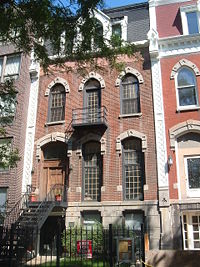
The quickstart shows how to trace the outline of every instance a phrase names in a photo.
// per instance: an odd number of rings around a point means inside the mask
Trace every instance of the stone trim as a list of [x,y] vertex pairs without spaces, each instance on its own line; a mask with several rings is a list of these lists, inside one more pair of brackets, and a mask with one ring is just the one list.
[[169,129],[170,145],[171,150],[175,151],[175,142],[178,137],[185,134],[189,132],[196,132],[200,133],[200,121],[192,120],[187,120],[187,121],[180,123],[176,125]]
[[34,140],[35,136],[36,122],[37,110],[38,98],[39,82],[40,74],[39,76],[40,70],[40,64],[35,60],[34,56],[34,52],[32,50],[31,55],[31,67],[30,65],[29,71],[31,79],[30,89],[29,102],[27,113],[27,118],[26,135],[25,140],[24,157],[23,168],[22,189],[22,193],[26,192],[27,188],[27,185],[29,185],[32,183],[31,170],[32,172],[33,162]]
[[176,63],[172,70],[171,74],[170,79],[174,79],[176,74],[177,74],[180,68],[184,66],[185,68],[185,66],[193,70],[197,77],[198,76],[200,75],[200,72],[196,65],[190,61],[186,59],[181,59],[180,61]]
[[119,154],[123,153],[122,152],[122,146],[121,141],[122,141],[127,138],[130,137],[135,137],[141,139],[142,143],[142,151],[144,152],[147,148],[147,138],[145,134],[144,136],[144,134],[131,129],[129,130],[128,130],[120,134],[116,139],[116,152]]
[[50,142],[54,142],[59,141],[68,144],[68,148],[67,155],[68,157],[72,155],[72,145],[68,143],[68,140],[65,134],[60,132],[54,132],[50,134],[48,134],[39,139],[36,143],[36,157],[39,161],[41,158],[41,150],[44,145],[50,143]]
[[129,73],[135,76],[136,76],[136,77],[138,80],[139,84],[144,83],[144,81],[143,77],[140,72],[135,69],[131,67],[126,67],[124,71],[123,71],[119,74],[117,79],[116,80],[115,85],[116,87],[120,86],[121,81],[124,76]]
[[81,82],[79,87],[79,91],[83,91],[85,84],[89,79],[93,79],[92,78],[97,80],[98,81],[99,81],[101,88],[101,89],[105,88],[105,82],[101,75],[97,74],[99,73],[94,72],[90,72],[85,78],[83,78]]
[[45,92],[45,96],[49,96],[50,91],[52,87],[56,84],[60,84],[64,86],[66,94],[67,93],[71,92],[70,91],[70,89],[68,83],[65,79],[58,77],[56,77],[48,86]]
[[79,141],[76,154],[78,154],[81,158],[82,156],[82,145],[87,142],[90,141],[96,141],[101,143],[101,155],[104,155],[106,152],[106,142],[105,138],[102,137],[96,134],[91,133],[81,138]]

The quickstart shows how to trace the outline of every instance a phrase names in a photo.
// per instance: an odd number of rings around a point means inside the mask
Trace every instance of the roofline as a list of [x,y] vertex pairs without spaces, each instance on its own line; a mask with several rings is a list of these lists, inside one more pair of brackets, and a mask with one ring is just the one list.
[[122,10],[135,9],[146,7],[150,6],[149,5],[148,2],[143,2],[141,3],[133,4],[121,6],[118,7],[102,9],[102,12],[109,13],[120,11]]

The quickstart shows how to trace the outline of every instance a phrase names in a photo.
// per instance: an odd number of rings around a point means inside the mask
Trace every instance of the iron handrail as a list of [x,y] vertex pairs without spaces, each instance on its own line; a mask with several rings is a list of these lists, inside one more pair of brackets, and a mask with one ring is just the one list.
[[[55,206],[55,202],[59,202],[66,201],[66,197],[67,188],[65,185],[61,184],[55,184],[48,193],[45,198],[39,205],[35,211],[32,217],[28,220],[27,225],[28,226],[32,226],[32,223],[34,223],[34,226],[39,226],[41,221],[43,221],[45,217],[45,213],[49,214],[49,211]],[[60,198],[56,200],[56,196],[60,196]]]
[[29,196],[31,194],[32,190],[32,188],[28,186],[27,189],[27,190],[20,198],[11,209],[10,211],[6,212],[6,216],[3,223],[4,226],[9,228],[10,226],[11,228],[11,224],[15,223],[19,217],[23,212],[24,210],[28,208]]

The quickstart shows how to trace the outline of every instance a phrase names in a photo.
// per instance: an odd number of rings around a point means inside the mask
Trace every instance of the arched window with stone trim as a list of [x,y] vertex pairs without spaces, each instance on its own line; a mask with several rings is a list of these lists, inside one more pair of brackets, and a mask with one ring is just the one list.
[[143,199],[143,195],[144,173],[144,155],[142,151],[142,148],[141,139],[133,137],[129,138],[127,138],[122,141],[122,164],[123,176],[124,200],[141,200]]
[[101,149],[101,145],[99,142],[93,141],[89,141],[83,145],[83,197],[83,201],[100,201],[101,199],[101,195],[102,175],[102,160]]
[[90,78],[85,84],[84,89],[84,108],[85,122],[89,123],[93,122],[97,122],[101,120],[101,89],[99,81],[95,80],[97,79]]
[[137,78],[133,75],[129,73],[122,78],[121,83],[120,89],[121,107],[121,114],[127,115],[125,114],[131,114],[140,113],[140,99],[139,82]]
[[48,122],[52,122],[63,121],[65,118],[65,107],[66,95],[64,86],[60,84],[56,84],[51,88],[49,96],[49,101],[48,118]]
[[199,106],[198,105],[198,99],[197,86],[195,72],[194,74],[193,70],[187,67],[181,67],[177,73],[176,80],[177,98],[177,102],[178,108],[193,107]]

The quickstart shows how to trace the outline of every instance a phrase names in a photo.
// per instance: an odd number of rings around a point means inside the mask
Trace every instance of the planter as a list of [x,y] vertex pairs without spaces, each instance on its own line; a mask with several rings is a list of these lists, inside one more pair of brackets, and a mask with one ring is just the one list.
[[55,201],[61,201],[61,195],[59,194],[60,195],[55,195]]
[[36,196],[37,195],[29,195],[29,201],[32,202],[36,202],[37,201]]

